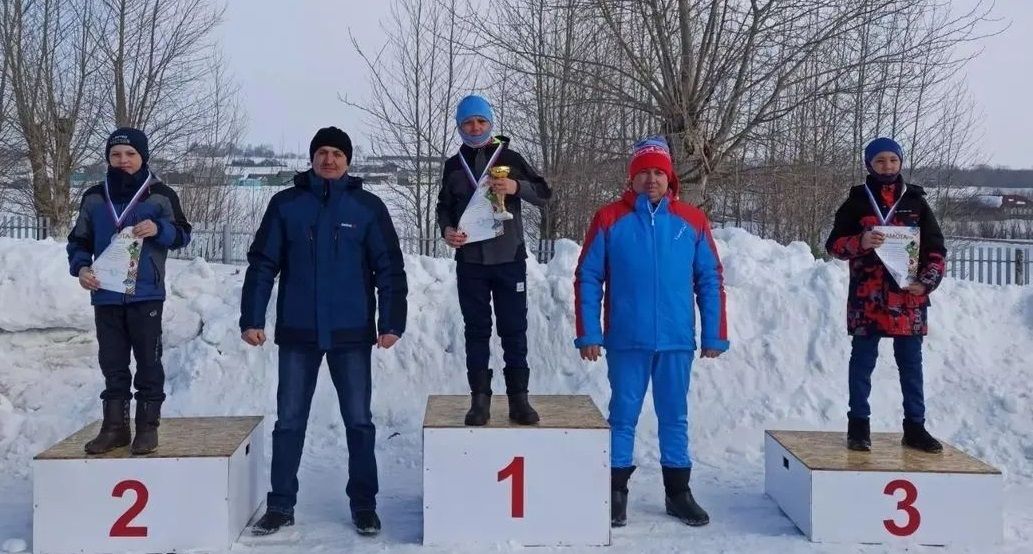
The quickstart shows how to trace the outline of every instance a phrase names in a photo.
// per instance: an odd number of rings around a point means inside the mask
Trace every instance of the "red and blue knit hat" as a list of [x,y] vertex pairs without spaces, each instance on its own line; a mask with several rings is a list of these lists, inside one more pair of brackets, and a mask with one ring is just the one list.
[[678,182],[668,144],[662,136],[650,136],[637,141],[632,149],[632,155],[628,168],[628,174],[629,180],[643,170],[654,168],[659,169],[668,176],[668,186],[677,194]]

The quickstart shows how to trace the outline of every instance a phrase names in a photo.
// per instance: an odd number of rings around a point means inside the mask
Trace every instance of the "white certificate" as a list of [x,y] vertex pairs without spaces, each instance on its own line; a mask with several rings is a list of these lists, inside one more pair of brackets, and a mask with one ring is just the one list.
[[901,289],[905,289],[917,279],[920,244],[920,229],[916,227],[890,226],[876,226],[872,229],[885,235],[885,242],[874,251]]
[[495,219],[492,199],[493,193],[485,176],[481,180],[459,220],[458,230],[467,234],[466,244],[494,238],[503,234],[503,222]]
[[91,267],[93,272],[100,283],[100,288],[111,291],[130,295],[135,294],[135,288],[143,239],[134,237],[130,226],[113,237],[109,245],[96,259]]

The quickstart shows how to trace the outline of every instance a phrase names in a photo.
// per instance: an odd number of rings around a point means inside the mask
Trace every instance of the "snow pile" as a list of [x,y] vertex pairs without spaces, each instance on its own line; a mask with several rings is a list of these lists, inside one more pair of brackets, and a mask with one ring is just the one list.
[[[762,480],[762,431],[768,428],[845,429],[848,338],[845,333],[846,265],[814,259],[805,243],[779,245],[734,228],[715,232],[725,270],[732,349],[719,359],[696,361],[692,387],[693,452],[706,506],[713,509],[712,547],[775,548],[766,536],[734,542],[738,527],[719,524],[744,510],[756,511],[764,534],[782,536],[778,549],[803,547],[792,526],[759,492]],[[0,238],[0,428],[0,504],[0,536],[28,536],[31,517],[30,457],[99,416],[101,385],[89,298],[68,273],[62,244]],[[1033,367],[1028,352],[1033,340],[1033,287],[993,287],[948,279],[932,298],[931,333],[925,344],[925,385],[930,429],[937,435],[1004,470],[1010,489],[1028,495],[1033,478]],[[385,521],[400,519],[407,530],[391,540],[418,541],[420,432],[426,394],[466,394],[463,327],[455,291],[454,264],[450,260],[411,256],[405,259],[410,288],[408,332],[393,350],[374,352],[374,415],[378,426]],[[250,348],[240,340],[237,322],[244,268],[193,261],[169,261],[170,292],[165,314],[166,416],[260,414],[275,415],[276,347]],[[555,260],[543,266],[528,260],[529,336],[533,394],[591,394],[604,413],[608,394],[605,363],[582,362],[573,346],[573,272],[580,247],[569,241],[558,244]],[[303,467],[300,513],[319,514],[328,521],[343,520],[343,484],[335,491],[315,491],[305,480],[327,475],[340,482],[346,447],[332,388],[324,375],[316,392]],[[873,385],[873,430],[894,432],[900,428],[900,395],[890,341],[884,341]],[[656,423],[648,395],[635,454],[643,470],[633,480],[632,502],[658,502]],[[1007,505],[1006,540],[1014,546],[1032,539],[1033,505],[1013,494]],[[310,527],[305,536],[323,539],[343,533],[338,523],[324,529]],[[626,536],[630,542],[664,539],[642,529]],[[678,544],[685,531],[672,526],[668,548]],[[492,366],[501,367],[500,348],[494,338]],[[498,374],[495,389],[504,388]],[[399,507],[391,514],[392,497]]]

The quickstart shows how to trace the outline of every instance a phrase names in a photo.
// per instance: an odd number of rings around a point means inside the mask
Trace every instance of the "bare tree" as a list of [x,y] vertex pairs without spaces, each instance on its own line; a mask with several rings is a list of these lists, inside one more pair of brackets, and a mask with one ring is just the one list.
[[96,21],[93,25],[111,81],[106,87],[108,91],[106,115],[117,125],[146,129],[154,151],[160,152],[166,148],[178,151],[185,149],[202,126],[211,121],[211,105],[203,92],[212,80],[221,78],[221,61],[213,47],[215,29],[221,22],[226,8],[221,2],[210,0],[102,0],[95,14]]
[[3,49],[5,78],[11,98],[10,119],[17,142],[7,145],[24,151],[30,170],[30,187],[20,201],[31,208],[36,215],[50,219],[59,234],[68,228],[73,207],[69,196],[70,176],[86,156],[90,143],[95,137],[100,110],[99,105],[97,46],[92,37],[92,3],[88,0],[6,0],[0,9],[0,43]]
[[226,174],[226,162],[240,140],[245,128],[245,118],[238,101],[239,88],[228,75],[218,53],[213,53],[209,59],[212,65],[209,69],[212,80],[204,94],[193,100],[198,104],[201,117],[195,121],[197,128],[190,136],[191,142],[186,152],[187,161],[179,166],[192,177],[191,182],[179,192],[184,211],[188,218],[205,226],[215,227],[225,225],[244,227],[254,215],[251,206],[247,206],[228,181]]
[[463,52],[456,0],[397,0],[392,3],[390,20],[385,24],[386,45],[374,55],[366,50],[353,37],[353,45],[368,69],[371,94],[366,101],[359,102],[342,97],[344,103],[365,113],[372,130],[371,152],[379,156],[390,155],[400,166],[400,177],[387,201],[395,202],[393,214],[402,219],[395,224],[406,234],[415,235],[420,241],[422,254],[432,253],[438,236],[435,209],[443,162],[457,148],[453,109],[460,96],[477,87],[472,68]]
[[[716,0],[578,0],[576,10],[595,29],[597,41],[610,47],[601,55],[574,55],[578,70],[572,78],[602,94],[602,101],[655,117],[672,144],[681,179],[693,189],[690,199],[700,203],[707,195],[708,176],[748,141],[760,125],[779,119],[815,95],[823,96],[850,89],[852,72],[861,65],[874,68],[976,38],[987,9],[981,4],[972,12],[944,20],[916,20],[911,41],[871,41],[864,47],[865,57],[856,55],[824,63],[830,45],[849,43],[860,31],[908,12],[917,2],[898,0],[818,0],[809,2]],[[515,43],[512,48],[522,53],[534,52],[529,44]],[[933,0],[918,0],[927,7],[943,3]],[[796,86],[807,82],[818,83],[803,90]],[[552,53],[561,60],[565,53]]]

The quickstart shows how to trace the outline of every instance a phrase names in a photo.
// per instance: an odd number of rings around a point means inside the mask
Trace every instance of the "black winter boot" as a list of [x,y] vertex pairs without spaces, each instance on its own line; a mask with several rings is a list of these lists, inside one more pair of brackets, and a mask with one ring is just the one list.
[[505,368],[504,373],[509,404],[509,419],[521,425],[533,425],[540,421],[539,415],[529,403],[528,398],[529,368]]
[[849,450],[858,451],[871,451],[870,424],[869,419],[854,418],[848,418],[847,446]]
[[491,386],[491,382],[493,374],[492,370],[487,369],[479,371],[468,371],[468,380],[471,391],[471,407],[465,417],[465,425],[470,426],[482,426],[486,424],[490,418]]
[[375,510],[365,510],[355,512],[353,516],[353,522],[359,535],[366,536],[374,536],[380,533],[381,529],[381,522]]
[[135,425],[136,429],[136,434],[131,447],[132,454],[137,455],[147,454],[154,451],[158,446],[158,429],[160,422],[160,413],[161,401],[147,401],[137,400]]
[[277,511],[267,510],[260,520],[252,527],[251,531],[252,535],[259,536],[269,535],[277,532],[283,527],[292,526],[295,522],[293,514],[289,514]]
[[98,436],[85,444],[85,452],[89,454],[100,454],[108,452],[116,448],[129,445],[131,440],[131,433],[129,421],[130,400],[103,400],[103,419]]
[[692,494],[689,484],[691,473],[691,468],[673,468],[663,467],[662,472],[666,496],[665,501],[667,514],[674,516],[686,524],[692,526],[703,526],[709,523],[709,515],[696,502]]
[[627,521],[627,509],[628,491],[627,484],[630,477],[636,468],[634,465],[626,468],[611,468],[611,527],[622,527],[626,525]]
[[942,444],[929,434],[925,428],[924,422],[915,422],[903,419],[903,432],[902,445],[911,448],[930,453],[940,453],[943,449]]

